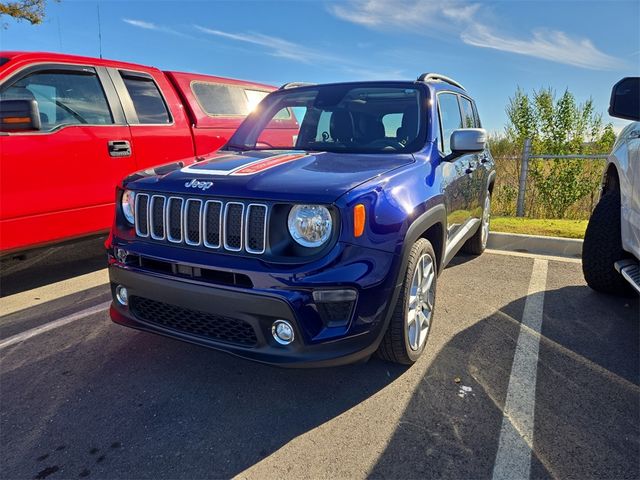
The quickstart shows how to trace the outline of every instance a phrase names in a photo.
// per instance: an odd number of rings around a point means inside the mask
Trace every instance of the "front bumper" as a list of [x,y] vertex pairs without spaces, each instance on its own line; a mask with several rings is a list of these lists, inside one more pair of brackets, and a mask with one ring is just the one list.
[[[388,313],[396,291],[394,268],[396,261],[388,260],[389,271],[382,282],[361,289],[346,277],[339,285],[358,289],[358,298],[349,324],[341,328],[317,328],[318,311],[313,306],[312,291],[314,287],[327,288],[326,281],[314,286],[309,280],[275,288],[239,288],[207,284],[191,279],[178,278],[140,270],[115,263],[108,267],[113,294],[117,285],[125,286],[129,293],[129,306],[124,306],[114,299],[111,309],[111,317],[116,323],[217,349],[245,358],[265,363],[286,366],[331,366],[352,363],[369,356],[377,349],[386,328]],[[242,328],[251,330],[253,342],[235,342],[226,338],[213,338],[209,335],[202,335],[198,328],[175,328],[175,324],[159,321],[153,315],[164,317],[167,310],[171,310],[173,317],[196,315],[200,322],[220,319],[234,327],[233,322]],[[284,319],[292,324],[295,332],[295,342],[285,346],[278,344],[270,333],[274,320]],[[150,316],[141,314],[137,306],[140,299],[158,306],[156,312]],[[332,264],[324,274],[335,273],[337,266]],[[361,284],[366,285],[366,278],[360,278]],[[323,275],[315,269],[314,275]]]

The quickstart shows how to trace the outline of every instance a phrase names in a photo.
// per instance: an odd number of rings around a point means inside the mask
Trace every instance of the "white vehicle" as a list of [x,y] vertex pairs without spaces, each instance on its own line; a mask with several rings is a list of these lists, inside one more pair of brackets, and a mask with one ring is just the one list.
[[634,121],[621,131],[608,158],[602,184],[601,197],[589,221],[584,240],[582,260],[584,277],[590,287],[598,291],[616,294],[630,293],[633,289],[640,293],[640,77],[626,77],[613,86],[609,109],[609,115]]

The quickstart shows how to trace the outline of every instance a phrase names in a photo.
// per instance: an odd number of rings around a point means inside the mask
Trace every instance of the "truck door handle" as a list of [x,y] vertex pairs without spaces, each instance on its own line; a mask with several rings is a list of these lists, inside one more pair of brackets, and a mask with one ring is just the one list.
[[131,147],[129,141],[123,140],[113,140],[108,142],[108,149],[110,157],[126,157],[131,155]]

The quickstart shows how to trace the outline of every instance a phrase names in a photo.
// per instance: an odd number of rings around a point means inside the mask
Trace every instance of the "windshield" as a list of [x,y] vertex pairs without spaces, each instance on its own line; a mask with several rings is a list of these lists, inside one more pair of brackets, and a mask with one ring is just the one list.
[[[225,148],[246,150],[287,149],[357,153],[377,153],[412,152],[421,148],[424,131],[421,110],[421,94],[417,87],[376,85],[370,86],[345,84],[280,90],[266,97],[240,127]],[[298,122],[289,122],[286,132],[282,130],[282,119],[292,111]]]

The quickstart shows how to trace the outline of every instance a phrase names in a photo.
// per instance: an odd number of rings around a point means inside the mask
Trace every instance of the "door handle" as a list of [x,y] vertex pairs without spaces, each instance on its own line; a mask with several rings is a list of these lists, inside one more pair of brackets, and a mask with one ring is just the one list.
[[490,161],[489,160],[488,155],[484,154],[480,156],[480,161],[483,165],[484,164]]
[[126,157],[131,155],[131,149],[130,142],[125,140],[113,140],[108,142],[108,149],[110,157]]
[[466,174],[471,174],[475,169],[475,167],[469,166],[465,171]]

